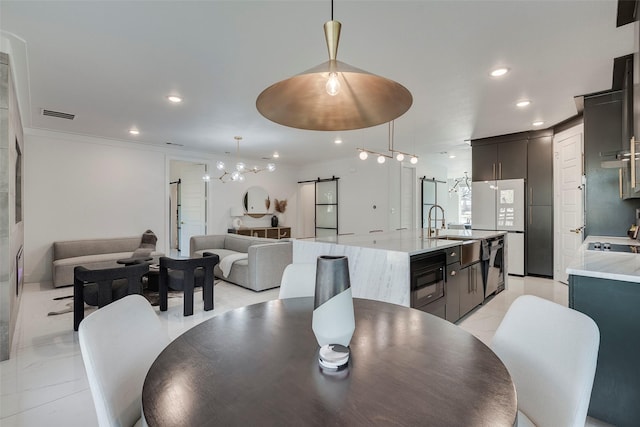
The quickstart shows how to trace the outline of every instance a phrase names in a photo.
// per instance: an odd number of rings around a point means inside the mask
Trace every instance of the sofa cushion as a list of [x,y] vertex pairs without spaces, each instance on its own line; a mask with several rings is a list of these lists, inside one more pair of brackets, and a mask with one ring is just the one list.
[[105,253],[91,255],[79,256],[71,258],[66,258],[53,261],[54,266],[64,266],[68,265],[79,266],[85,266],[85,264],[89,264],[98,263],[104,261],[115,261],[119,259],[130,258],[133,252],[129,252]]
[[230,272],[228,277],[224,277],[218,265],[214,266],[214,275],[217,277],[240,286],[247,287],[249,278],[249,271],[248,260],[244,259],[235,262]]
[[71,258],[80,257],[88,255],[93,255],[113,253],[132,252],[139,247],[141,241],[141,237],[132,237],[128,238],[94,239],[54,242],[54,260],[59,260],[67,258]]
[[228,255],[236,254],[239,252],[233,250],[225,249],[213,248],[215,249],[207,249],[199,250],[194,253],[195,254],[200,257],[202,257],[205,252],[214,253],[212,254],[218,255],[220,261]]
[[224,245],[225,249],[231,250],[236,252],[240,252],[247,253],[248,251],[248,247],[253,243],[255,239],[245,236],[241,236],[229,234],[225,238],[225,243]]

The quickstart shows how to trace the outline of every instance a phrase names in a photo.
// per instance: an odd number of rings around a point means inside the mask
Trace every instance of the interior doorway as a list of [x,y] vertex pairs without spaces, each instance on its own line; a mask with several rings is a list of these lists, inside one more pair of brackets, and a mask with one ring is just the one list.
[[566,272],[566,268],[578,249],[582,245],[585,224],[584,207],[584,190],[585,186],[583,166],[583,125],[581,124],[555,135],[553,140],[554,162],[554,254],[554,279],[561,282],[568,283],[568,276]]
[[178,160],[170,160],[170,194],[169,198],[170,238],[170,251],[173,256],[188,257],[190,252],[189,243],[190,236],[203,235],[207,233],[207,198],[208,184],[203,178],[207,171],[207,164]]
[[297,212],[298,214],[297,227],[297,233],[299,238],[306,238],[315,237],[315,182],[304,182],[299,184],[298,194],[299,192]]
[[339,206],[338,183],[339,178],[335,177],[324,179],[320,179],[298,182],[299,186],[298,209],[298,238],[336,236],[339,232],[339,226],[338,221],[339,217],[338,206]]

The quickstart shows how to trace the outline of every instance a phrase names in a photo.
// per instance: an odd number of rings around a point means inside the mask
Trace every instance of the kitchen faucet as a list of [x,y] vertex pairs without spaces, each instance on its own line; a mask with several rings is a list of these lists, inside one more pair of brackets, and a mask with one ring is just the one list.
[[444,210],[441,205],[435,204],[429,209],[428,214],[428,228],[427,233],[428,237],[432,237],[430,236],[435,233],[435,234],[437,238],[438,232],[438,228],[432,229],[431,223],[432,219],[431,220],[432,211],[434,208],[438,208],[441,210],[442,214],[442,220],[441,218],[442,224],[442,229],[445,229],[445,217],[444,219],[445,214]]

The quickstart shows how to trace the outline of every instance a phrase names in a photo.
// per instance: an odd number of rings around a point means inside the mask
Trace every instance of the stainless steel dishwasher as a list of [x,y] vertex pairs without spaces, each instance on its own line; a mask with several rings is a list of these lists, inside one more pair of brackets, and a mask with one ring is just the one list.
[[483,274],[485,278],[484,283],[484,297],[485,299],[491,295],[496,294],[503,290],[505,286],[504,277],[504,236],[487,239],[489,254],[489,259],[483,261]]

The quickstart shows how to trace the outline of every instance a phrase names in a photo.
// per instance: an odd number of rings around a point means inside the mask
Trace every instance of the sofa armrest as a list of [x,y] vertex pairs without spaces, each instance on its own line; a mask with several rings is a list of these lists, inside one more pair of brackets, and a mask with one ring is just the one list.
[[225,235],[203,235],[201,236],[192,236],[190,239],[190,257],[195,257],[195,252],[199,250],[208,249],[220,249],[224,248]]
[[248,287],[256,291],[259,291],[280,286],[282,275],[286,266],[292,263],[292,242],[280,242],[276,243],[260,244],[250,246],[248,250],[248,266],[249,268]]

